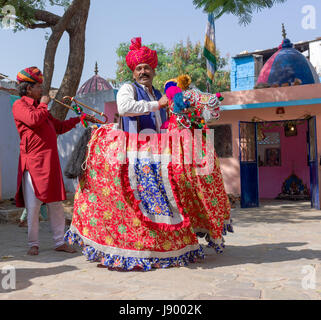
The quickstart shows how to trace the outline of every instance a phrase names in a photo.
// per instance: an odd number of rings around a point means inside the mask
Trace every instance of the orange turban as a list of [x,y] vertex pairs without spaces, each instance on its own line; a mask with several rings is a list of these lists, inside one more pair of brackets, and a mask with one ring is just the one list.
[[126,61],[129,68],[133,71],[134,71],[138,64],[148,64],[153,69],[157,68],[158,62],[157,52],[153,50],[152,50],[145,46],[142,47],[142,41],[140,37],[137,38],[132,38],[131,43],[130,50],[126,57]]
[[31,68],[27,68],[19,72],[17,76],[17,81],[19,84],[23,82],[39,83],[43,83],[43,75],[40,70],[36,67],[29,67]]

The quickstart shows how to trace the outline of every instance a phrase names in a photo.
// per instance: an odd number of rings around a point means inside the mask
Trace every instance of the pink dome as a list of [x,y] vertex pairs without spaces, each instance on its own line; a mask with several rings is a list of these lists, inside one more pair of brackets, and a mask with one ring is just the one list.
[[85,95],[89,93],[95,93],[99,91],[106,91],[111,90],[113,89],[109,82],[98,75],[94,75],[94,76],[85,82],[80,88],[77,93],[77,95]]
[[85,95],[89,93],[94,93],[102,91],[114,90],[113,89],[109,82],[103,78],[98,75],[98,65],[96,61],[95,68],[95,75],[84,83],[80,88],[77,93],[77,95]]

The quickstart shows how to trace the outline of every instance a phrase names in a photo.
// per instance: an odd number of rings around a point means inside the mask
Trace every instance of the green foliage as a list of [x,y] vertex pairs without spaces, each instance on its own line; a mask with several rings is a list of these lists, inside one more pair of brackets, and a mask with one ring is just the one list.
[[203,8],[206,12],[210,13],[214,12],[215,19],[217,19],[226,13],[236,15],[239,19],[239,23],[245,25],[250,23],[252,19],[253,11],[260,11],[263,9],[274,7],[273,6],[278,3],[283,3],[287,0],[193,0],[194,5],[198,8]]
[[[192,84],[202,91],[207,91],[207,77],[206,60],[203,54],[203,46],[199,43],[193,44],[188,40],[186,45],[182,42],[175,45],[173,49],[167,50],[163,45],[154,43],[147,46],[158,52],[158,66],[156,70],[156,75],[153,83],[155,87],[161,91],[163,91],[165,82],[182,74],[188,74],[192,80]],[[211,92],[228,91],[230,90],[230,81],[229,72],[222,70],[227,64],[228,57],[222,58],[218,50],[217,51],[217,66],[218,70],[215,75],[214,83],[210,87]],[[121,43],[116,51],[119,58],[118,62],[118,67],[116,73],[116,79],[114,83],[118,85],[125,82],[132,82],[132,72],[127,66],[125,58],[129,50],[130,43]]]
[[28,25],[31,25],[37,22],[35,19],[35,10],[45,10],[49,6],[60,6],[66,8],[71,4],[71,0],[0,0],[0,9],[7,5],[11,5],[15,8],[16,16],[16,26],[14,31],[17,31],[26,29]]

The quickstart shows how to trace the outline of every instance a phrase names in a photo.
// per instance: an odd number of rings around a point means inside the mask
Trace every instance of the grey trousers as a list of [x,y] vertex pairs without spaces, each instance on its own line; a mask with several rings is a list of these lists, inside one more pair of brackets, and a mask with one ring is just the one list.
[[[27,221],[28,219],[28,243],[29,247],[35,246],[39,247],[39,217],[40,207],[42,203],[39,199],[36,198],[32,181],[31,177],[28,171],[25,171],[23,175],[22,184],[25,206],[27,210],[28,214]],[[55,245],[55,249],[56,248],[64,244],[65,223],[65,219],[64,210],[61,202],[53,202],[51,203],[47,203],[48,215]]]

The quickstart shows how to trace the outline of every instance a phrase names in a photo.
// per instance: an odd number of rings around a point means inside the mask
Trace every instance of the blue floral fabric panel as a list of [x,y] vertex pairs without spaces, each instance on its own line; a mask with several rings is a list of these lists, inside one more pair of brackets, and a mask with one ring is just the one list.
[[141,201],[143,206],[148,214],[154,216],[159,215],[173,217],[173,212],[172,212],[162,179],[161,174],[161,167],[160,162],[153,162],[149,159],[137,159],[135,163],[135,171],[137,178],[137,190]]

